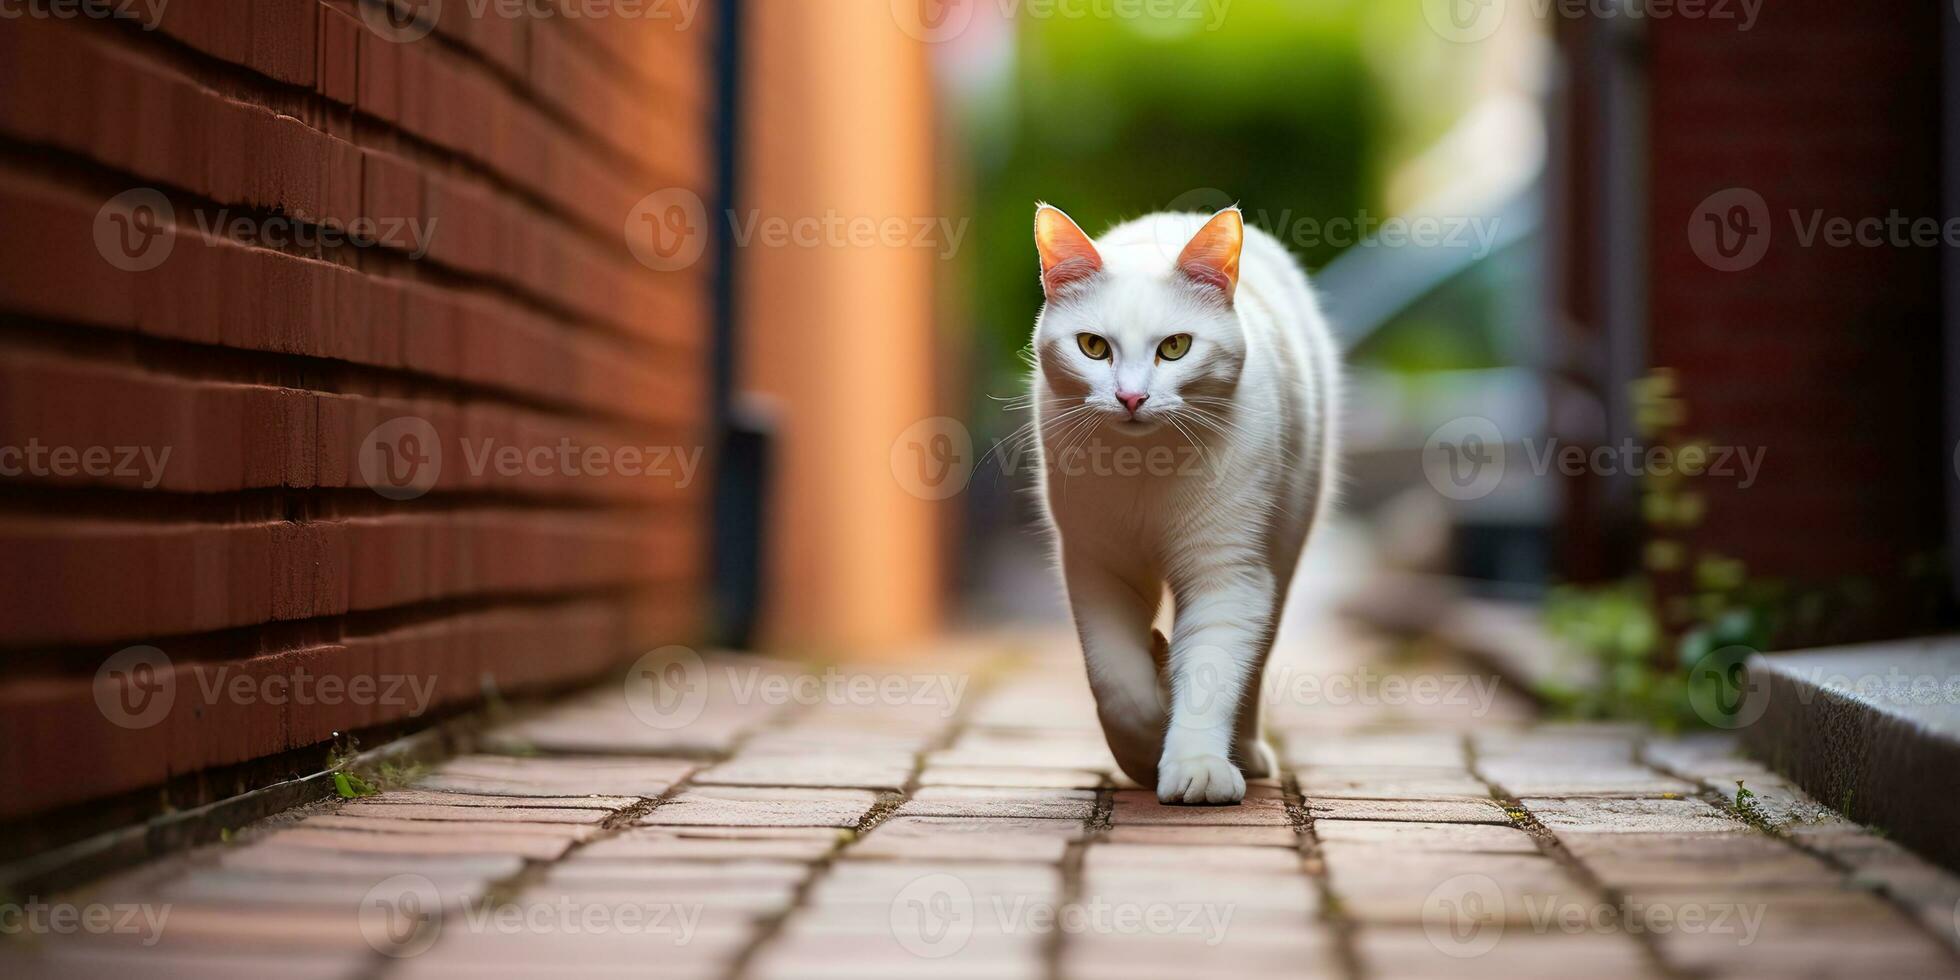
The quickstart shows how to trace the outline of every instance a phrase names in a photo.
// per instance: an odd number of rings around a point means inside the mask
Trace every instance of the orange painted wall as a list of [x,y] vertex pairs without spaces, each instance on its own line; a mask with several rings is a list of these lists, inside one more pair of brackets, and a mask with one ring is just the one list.
[[[894,479],[889,461],[892,442],[913,422],[939,414],[949,400],[936,381],[935,282],[941,262],[936,249],[857,244],[827,238],[817,245],[738,244],[743,349],[739,383],[774,407],[776,448],[763,630],[766,645],[788,650],[867,652],[898,647],[939,625],[944,589],[945,516],[959,501],[930,502],[911,495]],[[936,215],[933,88],[926,46],[897,30],[888,0],[753,0],[746,8],[743,187],[735,221],[783,222],[826,218],[914,219]]]

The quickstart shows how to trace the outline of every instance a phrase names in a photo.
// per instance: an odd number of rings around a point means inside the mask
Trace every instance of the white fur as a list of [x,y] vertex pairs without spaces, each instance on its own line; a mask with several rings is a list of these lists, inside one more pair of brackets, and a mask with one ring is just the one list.
[[[1312,525],[1331,494],[1338,381],[1337,349],[1302,271],[1278,240],[1247,227],[1236,294],[1231,301],[1177,273],[1174,260],[1208,216],[1163,213],[1125,223],[1096,240],[1102,271],[1051,296],[1035,325],[1034,407],[1042,462],[1040,492],[1054,530],[1068,594],[1105,733],[1125,773],[1169,802],[1229,804],[1244,798],[1246,776],[1278,775],[1258,725],[1258,687],[1292,575]],[[1167,664],[1152,655],[1153,628],[1167,594],[1174,613]],[[1176,362],[1156,358],[1159,342],[1181,332],[1194,336],[1192,350]],[[1114,349],[1110,360],[1092,360],[1078,348],[1078,333],[1104,336]],[[1133,423],[1114,397],[1118,383],[1149,395]]]

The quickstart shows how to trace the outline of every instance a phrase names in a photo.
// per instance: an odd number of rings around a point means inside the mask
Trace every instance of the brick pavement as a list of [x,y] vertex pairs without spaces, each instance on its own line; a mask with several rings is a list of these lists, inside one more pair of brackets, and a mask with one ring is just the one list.
[[[1271,716],[1288,777],[1255,785],[1242,807],[1166,807],[1115,778],[1070,644],[1042,637],[970,642],[915,664],[808,672],[739,658],[681,656],[653,671],[675,683],[658,699],[642,671],[496,730],[479,752],[440,765],[406,788],[286,814],[208,847],[21,910],[0,959],[9,975],[364,978],[581,976],[734,977],[1294,977],[1953,977],[1960,973],[1960,880],[1833,814],[1711,735],[1666,740],[1624,725],[1536,724],[1521,703],[1457,665],[1398,657],[1366,635],[1324,633],[1269,672]],[[1730,801],[1738,778],[1758,796],[1744,813]]]

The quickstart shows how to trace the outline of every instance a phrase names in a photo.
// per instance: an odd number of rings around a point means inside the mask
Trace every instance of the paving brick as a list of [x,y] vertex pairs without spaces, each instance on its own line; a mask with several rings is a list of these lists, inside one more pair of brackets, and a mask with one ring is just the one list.
[[610,812],[620,810],[639,802],[636,797],[614,796],[576,796],[544,797],[471,794],[418,789],[398,789],[360,800],[360,806],[403,805],[513,809],[543,808],[550,809],[580,809]]
[[1059,818],[894,816],[877,826],[868,836],[849,851],[852,857],[903,859],[917,861],[1059,861],[1069,843],[1085,838],[1087,832],[1080,820]]
[[692,780],[698,785],[848,787],[895,791],[907,784],[913,769],[912,756],[901,752],[806,752],[801,754],[771,753],[745,753],[699,773]]
[[35,953],[11,954],[0,951],[0,968],[12,977],[75,980],[120,980],[134,975],[165,980],[238,980],[275,975],[302,980],[339,980],[358,975],[373,954],[365,949],[340,951],[305,951],[290,949],[251,951],[235,948],[203,950],[158,949],[153,947],[130,948],[92,944],[69,944],[57,947],[51,945]]
[[1097,843],[1086,849],[1084,868],[1091,871],[1116,871],[1147,868],[1191,869],[1194,861],[1201,862],[1205,871],[1261,871],[1285,874],[1302,873],[1302,857],[1297,851],[1277,847],[1216,845],[1207,847],[1195,855],[1188,845],[1168,843]]
[[393,835],[465,835],[477,833],[501,836],[529,836],[575,842],[588,839],[600,831],[597,826],[588,824],[550,823],[528,823],[508,821],[393,819],[384,817],[344,816],[337,814],[324,814],[305,819],[298,825],[301,830],[343,830]]
[[1355,939],[1358,957],[1375,975],[1410,980],[1454,980],[1468,976],[1529,980],[1565,980],[1577,976],[1640,978],[1663,976],[1646,959],[1643,949],[1632,937],[1614,934],[1542,934],[1508,926],[1492,937],[1493,926],[1460,934],[1461,944],[1445,931],[1434,936],[1423,928],[1373,928],[1360,930]]
[[1411,768],[1383,769],[1367,767],[1310,767],[1297,772],[1302,793],[1309,798],[1410,799],[1462,799],[1487,800],[1492,796],[1488,786],[1464,770],[1445,767],[1426,769]]
[[1330,820],[1316,822],[1313,831],[1323,843],[1360,844],[1419,850],[1533,854],[1538,853],[1537,845],[1529,835],[1511,826],[1495,826],[1486,824]]
[[1006,766],[967,766],[937,765],[926,768],[919,777],[920,786],[963,786],[1041,789],[1097,789],[1107,781],[1100,773],[1083,770]]
[[870,791],[785,788],[703,787],[689,790],[645,815],[640,824],[658,826],[855,827],[877,800]]
[[1087,820],[1095,809],[1096,793],[1086,790],[1039,790],[966,787],[929,787],[920,789],[897,812],[903,816],[1022,817],[1042,817]]
[[600,824],[612,814],[611,810],[531,806],[527,807],[461,806],[436,804],[382,803],[377,801],[351,803],[336,810],[335,815],[343,818],[401,820],[566,824]]
[[1116,792],[1112,821],[1115,826],[1160,825],[1206,826],[1286,826],[1289,822],[1284,807],[1283,793],[1275,787],[1250,785],[1245,799],[1236,806],[1160,805],[1153,790],[1120,790]]
[[1621,889],[1701,885],[1735,887],[1828,887],[1844,882],[1846,873],[1767,834],[1573,834],[1564,841],[1568,850],[1605,883]]
[[[1297,849],[1302,841],[1299,833],[1290,826],[1234,826],[1230,827],[1159,825],[1112,826],[1105,832],[1104,839],[1110,843],[1161,844],[1197,847],[1228,846],[1265,846]],[[1203,860],[1203,854],[1192,855],[1194,860]]]
[[415,784],[419,788],[438,791],[451,790],[484,795],[555,796],[588,794],[645,797],[660,797],[695,768],[693,763],[678,760],[608,759],[571,757],[521,758],[481,755],[459,758],[441,766]]
[[1228,962],[1231,970],[1301,978],[1335,978],[1343,976],[1335,949],[1329,941],[1296,925],[1293,936],[1241,935],[1233,928],[1235,923],[1227,919],[1222,936],[1213,939],[1212,925],[1202,920],[1185,933],[1120,932],[1113,935],[1090,933],[1071,937],[1063,947],[1062,974],[1077,980],[1132,980],[1140,975],[1211,976]]
[[[813,908],[867,905],[887,910],[902,897],[944,892],[960,902],[972,902],[975,908],[1006,913],[1022,911],[1010,905],[1018,898],[1027,902],[1052,904],[1060,899],[1062,884],[1060,868],[1036,863],[951,863],[932,861],[862,861],[838,863],[812,887],[809,900]],[[890,932],[890,915],[865,923],[871,930]],[[996,898],[1008,903],[991,910]]]
[[1317,820],[1365,820],[1413,822],[1510,824],[1511,820],[1502,806],[1493,801],[1467,800],[1405,800],[1307,799],[1308,815]]
[[815,861],[826,858],[848,839],[850,832],[827,828],[767,827],[636,827],[614,837],[592,843],[573,855],[574,863],[588,860],[611,861],[644,860],[683,861],[720,861],[738,859]]
[[1657,796],[1665,793],[1692,794],[1697,790],[1694,785],[1640,766],[1575,763],[1544,763],[1533,761],[1487,762],[1481,766],[1481,774],[1513,797],[1602,795]]
[[1285,746],[1285,758],[1296,766],[1350,768],[1366,767],[1372,769],[1399,768],[1433,769],[1441,767],[1462,768],[1467,762],[1462,739],[1454,734],[1443,732],[1413,732],[1392,734],[1354,734],[1331,736],[1314,733],[1296,733],[1289,736]]
[[573,841],[564,837],[482,832],[446,834],[387,834],[358,830],[328,829],[308,829],[302,827],[273,833],[262,842],[269,847],[308,848],[370,854],[408,855],[412,856],[474,854],[510,855],[535,860],[556,860],[569,849]]
[[1140,867],[1132,868],[1101,868],[1084,873],[1078,896],[1082,904],[1141,905],[1172,903],[1187,907],[1288,912],[1304,918],[1319,909],[1319,896],[1312,881],[1304,875],[1276,874],[1270,870],[1246,871],[1206,868],[1200,873],[1192,868]]
[[1524,798],[1520,801],[1541,823],[1562,837],[1567,834],[1688,833],[1733,833],[1754,832],[1750,827],[1708,804],[1697,799],[1637,799],[1587,798],[1569,799]]
[[432,878],[464,877],[489,881],[509,877],[523,868],[523,859],[518,856],[477,853],[455,855],[334,853],[310,847],[269,846],[260,840],[245,845],[219,849],[214,856],[216,865],[232,871],[319,878],[350,877],[372,880],[400,873],[420,874]]

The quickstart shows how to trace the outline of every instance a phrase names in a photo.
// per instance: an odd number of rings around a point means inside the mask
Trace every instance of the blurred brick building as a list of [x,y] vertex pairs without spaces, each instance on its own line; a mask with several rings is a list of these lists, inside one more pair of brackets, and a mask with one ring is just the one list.
[[[1559,19],[1553,186],[1555,359],[1563,393],[1553,405],[1554,434],[1587,447],[1640,439],[1630,386],[1654,369],[1672,370],[1686,437],[1763,453],[1760,476],[1746,489],[1733,480],[1699,479],[1706,515],[1685,536],[1692,549],[1743,561],[1750,574],[1805,585],[1850,585],[1873,600],[1864,613],[1817,640],[1897,635],[1927,629],[1941,616],[1936,572],[1949,540],[1944,497],[1955,481],[1945,369],[1952,312],[1942,302],[1942,265],[1953,249],[1894,244],[1840,246],[1809,234],[1819,219],[1940,219],[1952,166],[1942,138],[1942,88],[1955,73],[1951,6],[1894,0],[1855,5],[1802,1],[1766,5],[1751,23],[1715,16]],[[1579,580],[1619,575],[1636,564],[1648,532],[1635,479],[1595,475],[1569,480],[1562,572]]]

